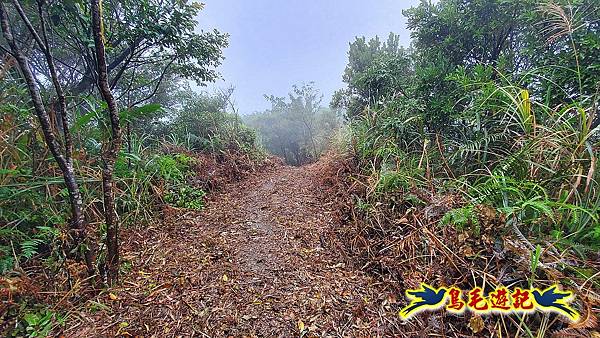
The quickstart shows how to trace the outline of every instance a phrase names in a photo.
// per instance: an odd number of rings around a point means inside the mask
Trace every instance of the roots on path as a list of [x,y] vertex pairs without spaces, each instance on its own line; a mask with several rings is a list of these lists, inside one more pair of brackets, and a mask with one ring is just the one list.
[[70,337],[109,336],[199,337],[256,336],[266,337],[319,336],[381,336],[398,329],[401,324],[396,311],[389,304],[395,302],[395,296],[387,293],[370,277],[346,265],[341,252],[327,246],[327,239],[334,219],[332,206],[323,201],[318,178],[318,167],[313,165],[297,168],[285,167],[237,183],[212,196],[202,212],[172,210],[166,215],[164,224],[142,230],[129,231],[123,243],[124,256],[132,270],[125,273],[121,285],[87,304],[87,309],[73,318],[65,335]]

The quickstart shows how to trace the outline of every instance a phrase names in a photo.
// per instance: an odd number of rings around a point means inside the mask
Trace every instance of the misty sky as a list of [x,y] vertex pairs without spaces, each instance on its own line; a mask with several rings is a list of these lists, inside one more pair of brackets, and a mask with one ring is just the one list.
[[201,28],[206,30],[214,28],[230,34],[230,44],[224,53],[226,58],[219,70],[223,79],[207,87],[209,91],[234,85],[236,89],[235,99],[241,114],[245,114],[270,108],[262,94],[286,95],[294,84],[313,81],[324,95],[323,102],[327,106],[333,92],[343,86],[341,77],[347,61],[348,43],[358,36],[372,37],[376,35],[386,38],[390,31],[400,35],[404,45],[409,45],[409,33],[405,27],[406,21],[402,14],[402,10],[418,4],[419,0],[375,0],[371,1],[349,0],[252,0],[203,0],[205,7],[198,19]]

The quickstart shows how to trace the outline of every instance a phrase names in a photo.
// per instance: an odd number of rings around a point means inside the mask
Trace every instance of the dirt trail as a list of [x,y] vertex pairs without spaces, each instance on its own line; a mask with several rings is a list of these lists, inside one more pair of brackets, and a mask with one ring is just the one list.
[[66,336],[107,336],[120,335],[167,337],[225,337],[229,336],[290,337],[303,335],[308,336],[380,336],[400,323],[388,304],[389,296],[378,290],[373,280],[348,266],[338,252],[327,245],[328,229],[334,225],[331,208],[319,198],[320,192],[315,177],[319,174],[317,165],[298,168],[287,167],[239,182],[212,196],[203,212],[170,211],[165,224],[128,234],[124,247],[124,257],[132,266],[120,288],[98,299],[98,304],[90,301],[89,308],[69,329]]

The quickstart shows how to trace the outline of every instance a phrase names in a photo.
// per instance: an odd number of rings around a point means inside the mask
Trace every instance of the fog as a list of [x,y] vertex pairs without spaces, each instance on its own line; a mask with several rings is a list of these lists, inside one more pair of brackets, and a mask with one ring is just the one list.
[[230,35],[229,47],[224,50],[225,59],[219,70],[223,78],[204,88],[210,91],[234,85],[236,89],[235,101],[242,115],[271,108],[270,102],[264,99],[264,95],[286,96],[293,85],[314,81],[316,86],[323,94],[323,104],[327,106],[334,91],[343,87],[341,75],[347,62],[348,44],[358,36],[373,37],[377,35],[384,38],[391,32],[399,35],[403,46],[408,46],[410,37],[402,10],[418,4],[417,0],[400,1],[392,0],[382,0],[367,2],[357,0],[341,1],[330,0],[320,1],[288,1],[266,0],[251,1],[223,0],[205,0],[205,7],[198,17],[200,29],[207,30],[217,29]]

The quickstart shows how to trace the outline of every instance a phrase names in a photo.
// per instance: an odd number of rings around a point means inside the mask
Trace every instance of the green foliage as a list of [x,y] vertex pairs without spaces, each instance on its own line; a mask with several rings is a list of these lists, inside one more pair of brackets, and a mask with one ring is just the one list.
[[540,244],[536,245],[535,251],[531,252],[530,264],[530,268],[532,276],[531,276],[529,284],[532,285],[535,278],[535,275],[540,262],[540,258],[542,251]]
[[203,190],[184,185],[176,185],[169,188],[169,191],[165,194],[164,198],[167,203],[171,205],[176,207],[192,209],[199,210],[203,208],[204,204],[204,198],[206,194]]
[[269,96],[265,97],[271,102],[272,108],[261,113],[256,113],[244,117],[244,121],[251,127],[257,130],[261,138],[262,143],[269,152],[283,158],[288,164],[299,165],[314,161],[324,152],[328,149],[334,132],[338,127],[339,123],[336,111],[321,107],[322,96],[312,83],[294,87],[288,98]]
[[24,335],[31,338],[38,337],[47,337],[52,329],[56,326],[64,324],[65,318],[59,314],[47,309],[45,309],[38,312],[32,312],[26,313],[23,317],[23,321],[13,333],[14,336],[19,336]]
[[186,172],[189,168],[189,163],[190,161],[186,155],[180,154],[174,155],[164,155],[160,156],[156,159],[156,163],[158,166],[159,174],[161,178],[168,182],[180,183],[184,181]]
[[404,88],[404,80],[412,74],[412,61],[408,51],[399,45],[399,35],[391,33],[386,42],[381,42],[378,37],[367,41],[365,37],[359,37],[350,44],[349,54],[349,61],[342,79],[348,84],[348,88],[335,93],[332,102],[332,107],[346,109],[347,117],[354,117],[362,114],[366,107],[375,105],[383,98],[393,96],[406,95],[407,88]]
[[600,223],[598,223],[594,225],[591,232],[591,240],[596,242],[600,241]]
[[[115,69],[115,73],[122,69],[115,91],[130,91],[130,98],[136,101],[148,96],[163,72],[169,77],[182,77],[201,82],[214,80],[218,76],[214,69],[222,60],[222,49],[227,46],[227,35],[217,31],[195,32],[196,18],[203,8],[195,3],[174,0],[162,1],[153,0],[135,1],[126,1],[103,1],[104,36],[107,46],[107,59],[115,61],[110,65],[109,70]],[[53,3],[47,7],[48,15],[59,39],[55,42],[61,45],[54,53],[65,64],[85,76],[76,79],[78,89],[87,87],[85,63],[79,51],[94,43],[87,34],[91,20],[88,2],[66,1]],[[125,58],[131,53],[131,59]]]
[[385,172],[380,175],[379,181],[376,187],[376,192],[382,193],[400,190],[401,191],[407,191],[410,187],[410,177],[403,173],[391,171],[389,172]]
[[13,269],[15,264],[11,247],[6,245],[1,245],[0,248],[0,273],[2,274]]
[[[63,203],[56,203],[53,197],[45,193],[44,188],[56,181],[60,182],[60,179],[56,180],[47,178],[39,181],[22,183],[0,187],[0,274],[10,271],[20,261],[29,259],[38,254],[41,246],[54,249],[59,232],[54,226],[65,222],[68,207]],[[23,180],[28,179],[30,176],[13,175],[12,179]]]
[[227,108],[231,103],[231,95],[233,95],[233,87],[228,90],[214,95],[205,93],[197,94],[186,90],[182,94],[185,99],[185,105],[175,111],[168,125],[170,133],[162,135],[168,143],[190,151],[198,151],[216,154],[224,154],[228,152],[236,152],[247,154],[253,158],[258,159],[263,157],[262,151],[258,146],[257,136],[255,132],[242,123],[241,118],[234,112],[228,112]]
[[187,179],[193,174],[192,169],[195,162],[195,159],[185,154],[178,153],[159,156],[156,160],[156,164],[158,168],[159,177],[163,180],[166,191],[163,197],[164,201],[170,205],[176,207],[199,210],[203,208],[204,204],[205,191],[195,188],[188,184]]
[[[124,144],[116,161],[114,174],[117,198],[117,211],[124,226],[155,222],[157,203],[165,202],[177,207],[199,209],[203,208],[205,192],[192,186],[190,179],[195,162],[193,151],[203,151],[218,156],[233,151],[259,162],[264,155],[257,145],[255,132],[243,125],[237,115],[225,112],[225,105],[229,97],[225,95],[191,95],[182,85],[171,92],[172,99],[160,96],[160,102],[142,103],[121,110],[120,115],[124,133]],[[0,83],[0,131],[4,136],[0,153],[0,273],[4,274],[35,259],[54,272],[63,267],[64,251],[60,247],[70,221],[70,211],[66,189],[55,163],[48,157],[44,139],[29,109],[25,91],[16,79],[19,73],[9,71]],[[74,162],[85,208],[85,219],[94,224],[102,214],[102,194],[100,165],[99,160],[103,142],[108,136],[109,130],[105,112],[106,104],[94,96],[73,96],[77,111],[69,121],[75,147]],[[158,126],[168,124],[174,140],[188,138],[190,153],[177,152],[178,144],[169,141]],[[180,126],[187,125],[195,134],[183,130]],[[156,191],[164,191],[163,196],[158,196]],[[162,103],[177,105],[166,106]]]
[[453,225],[459,229],[475,229],[475,235],[479,235],[478,234],[479,221],[473,205],[468,205],[462,208],[454,209],[449,211],[444,215],[440,221],[440,225]]
[[[255,132],[242,124],[238,116],[223,111],[224,97],[202,96],[189,97],[184,106],[189,111],[201,106],[195,116],[173,108],[168,111],[175,114],[173,126],[188,122],[190,127],[197,127],[196,135],[175,128],[171,142],[161,134],[141,134],[137,127],[145,125],[163,116],[167,110],[157,104],[140,105],[121,112],[124,125],[130,123],[132,127],[126,137],[124,146],[116,161],[114,174],[117,191],[117,210],[124,225],[150,223],[154,221],[157,202],[163,201],[174,206],[200,210],[204,204],[205,191],[193,187],[190,179],[196,161],[192,152],[184,154],[173,149],[179,147],[176,138],[187,138],[191,140],[188,149],[202,151],[221,156],[224,152],[235,151],[255,161],[262,160],[262,151],[257,147]],[[46,267],[60,268],[63,258],[59,238],[68,226],[70,211],[62,177],[56,175],[57,171],[54,162],[39,157],[43,152],[43,139],[39,131],[29,124],[28,109],[20,109],[25,103],[19,100],[22,93],[8,85],[4,93],[15,93],[0,103],[1,112],[0,127],[6,136],[6,146],[0,153],[0,273],[5,273],[33,258],[41,258]],[[76,147],[80,152],[75,154],[75,166],[80,171],[78,179],[86,207],[86,218],[91,222],[103,213],[98,208],[102,200],[101,178],[96,159],[100,156],[102,142],[107,132],[103,102],[87,96],[84,100],[87,112],[82,111],[72,123],[71,130],[74,134]],[[199,146],[202,138],[209,140],[205,146]],[[156,196],[162,185],[164,196]],[[220,108],[212,104],[218,101]]]
[[552,234],[558,248],[585,251],[597,250],[599,207],[597,160],[600,116],[597,108],[599,75],[597,64],[589,58],[598,54],[599,17],[592,1],[545,3],[507,0],[477,1],[442,0],[434,3],[425,1],[405,12],[414,40],[410,50],[398,48],[393,33],[385,44],[376,37],[368,41],[361,37],[351,44],[344,79],[347,87],[336,93],[332,104],[345,108],[350,121],[352,151],[372,185],[367,191],[368,203],[388,205],[388,201],[397,199],[396,192],[407,193],[411,187],[425,187],[438,193],[461,193],[468,203],[466,207],[450,211],[442,219],[442,224],[455,224],[460,227],[477,225],[473,205],[486,204],[501,212],[509,225],[514,225],[528,237],[545,237]]

